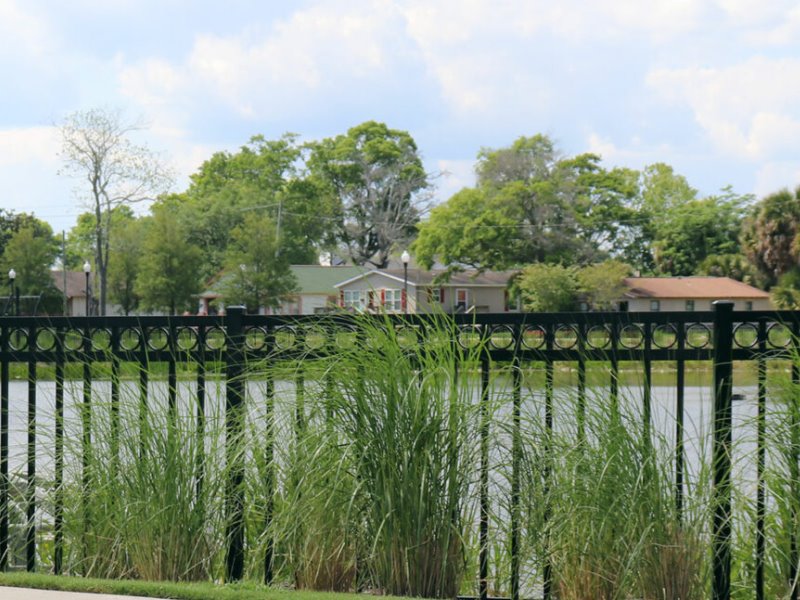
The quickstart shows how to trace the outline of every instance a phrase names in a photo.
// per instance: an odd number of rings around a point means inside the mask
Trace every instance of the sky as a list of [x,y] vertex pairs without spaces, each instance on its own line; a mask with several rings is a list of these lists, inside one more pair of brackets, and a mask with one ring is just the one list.
[[98,107],[118,110],[148,126],[136,136],[171,164],[177,175],[174,191],[186,189],[189,175],[216,151],[235,151],[257,133],[271,139],[291,131],[307,141],[337,135],[369,119],[412,133],[429,172],[436,174],[437,201],[474,182],[473,165],[480,148],[504,148],[521,135],[548,134],[566,156],[595,151],[607,166],[639,167],[666,161],[705,196],[730,184],[737,193],[765,194],[800,184],[800,4],[793,0],[333,0],[215,0],[0,0],[0,68],[5,82],[0,89],[0,186],[3,208],[32,213],[50,223],[56,231],[69,230],[87,207],[80,199],[80,182],[61,174],[59,124],[71,113]]

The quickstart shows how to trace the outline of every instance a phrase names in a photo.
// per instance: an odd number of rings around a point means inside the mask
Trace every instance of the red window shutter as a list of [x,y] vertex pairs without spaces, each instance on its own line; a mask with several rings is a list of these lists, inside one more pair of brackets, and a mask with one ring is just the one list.
[[384,306],[385,304],[385,296],[386,296],[385,292],[386,290],[385,289],[381,289],[380,292],[380,300],[381,306]]
[[509,311],[509,295],[508,290],[504,290],[504,311],[507,312]]
[[445,289],[446,288],[442,287],[440,288],[439,289],[439,302],[443,304],[445,301]]
[[345,304],[344,303],[344,290],[340,290],[339,293],[339,306],[343,308]]

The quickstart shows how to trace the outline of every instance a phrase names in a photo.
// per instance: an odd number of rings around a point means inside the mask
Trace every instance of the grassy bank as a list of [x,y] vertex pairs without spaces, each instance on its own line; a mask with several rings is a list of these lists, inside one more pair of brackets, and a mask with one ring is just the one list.
[[184,583],[105,579],[59,576],[21,572],[0,572],[0,586],[62,591],[136,596],[180,600],[350,600],[363,599],[363,595],[343,593],[304,591],[295,591],[268,587],[250,582],[223,585],[205,582]]

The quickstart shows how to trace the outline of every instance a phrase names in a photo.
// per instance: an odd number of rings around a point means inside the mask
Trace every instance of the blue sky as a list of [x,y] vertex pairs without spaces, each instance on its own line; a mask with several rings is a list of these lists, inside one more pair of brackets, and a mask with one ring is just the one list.
[[75,182],[60,175],[59,142],[55,126],[70,112],[98,106],[119,108],[149,125],[140,138],[170,161],[179,175],[175,189],[184,189],[188,175],[216,150],[234,150],[254,134],[276,137],[289,130],[308,140],[334,135],[370,118],[413,134],[430,171],[448,173],[437,179],[439,201],[473,181],[472,166],[480,148],[505,146],[521,135],[550,134],[567,156],[593,150],[610,166],[642,167],[653,162],[668,162],[705,195],[731,184],[737,192],[761,194],[800,184],[800,4],[781,0],[559,0],[309,0],[300,2],[151,0],[0,0],[0,65],[6,82],[0,94],[0,180],[4,208],[35,213],[59,230],[70,228],[85,207],[75,198]]

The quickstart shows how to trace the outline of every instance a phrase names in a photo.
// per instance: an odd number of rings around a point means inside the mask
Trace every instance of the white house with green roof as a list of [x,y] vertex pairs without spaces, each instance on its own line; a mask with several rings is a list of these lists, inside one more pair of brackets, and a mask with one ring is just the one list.
[[[283,315],[302,315],[326,313],[337,309],[339,302],[339,293],[335,286],[340,282],[357,276],[367,271],[366,267],[350,266],[292,265],[290,268],[297,282],[297,291],[291,296],[282,302],[280,308],[263,310],[264,314]],[[199,312],[207,314],[213,314],[212,303],[223,296],[212,287],[200,295]]]

